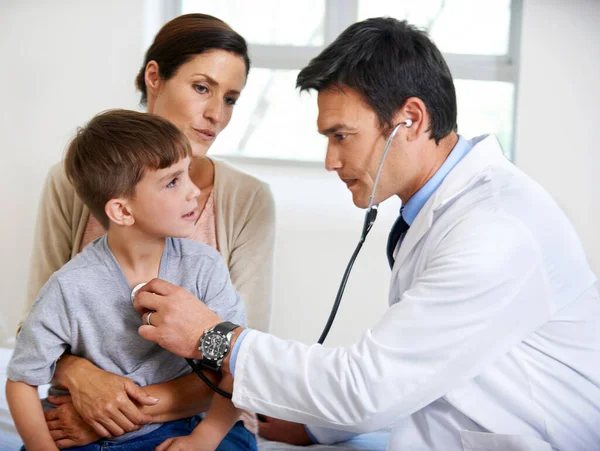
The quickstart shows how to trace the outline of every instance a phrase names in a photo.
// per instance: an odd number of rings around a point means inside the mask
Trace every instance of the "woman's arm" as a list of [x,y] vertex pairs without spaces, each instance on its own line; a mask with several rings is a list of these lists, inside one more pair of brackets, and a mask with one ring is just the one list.
[[[175,420],[188,417],[203,412],[207,411],[211,404],[213,397],[213,392],[196,374],[192,373],[185,376],[163,383],[151,385],[144,387],[144,390],[148,395],[161,400],[154,405],[145,405],[141,407],[140,411],[144,414],[151,416],[153,422],[163,422]],[[215,384],[219,384],[219,379],[215,373],[205,371],[205,375]]]
[[[47,413],[49,428],[61,437],[66,436],[81,446],[90,434],[81,434],[80,419],[89,424],[100,437],[117,436],[132,431],[149,422],[163,422],[184,418],[207,410],[212,400],[212,392],[196,374],[190,374],[174,380],[141,388],[127,378],[102,370],[83,358],[66,354],[58,361],[54,382],[68,389],[72,395],[53,397],[49,397],[50,402],[62,406]],[[206,375],[216,384],[219,379],[210,373]]]
[[256,330],[267,331],[269,327],[273,278],[273,265],[275,238],[275,207],[274,200],[268,185],[262,184],[253,197],[247,216],[238,220],[246,220],[240,233],[231,247],[228,266],[232,283],[240,295],[246,307],[248,326]]
[[[170,421],[187,417],[207,410],[211,402],[212,392],[194,373],[169,382],[148,386],[143,389],[150,395],[160,399],[160,402],[153,406],[141,406],[135,403],[143,415],[152,419],[153,423]],[[102,438],[89,424],[85,422],[73,404],[73,398],[69,395],[54,397],[49,397],[50,401],[58,407],[45,413],[47,425],[56,444],[61,448],[77,446],[84,446]],[[217,377],[207,374],[214,384],[218,383]],[[89,362],[80,358],[83,370]],[[133,429],[139,429],[138,425]]]
[[23,441],[25,446],[28,451],[37,451],[58,450],[46,425],[43,410],[38,395],[37,388],[21,382],[14,382],[7,379],[6,388],[6,398],[17,430]]
[[78,226],[72,222],[77,215],[83,215],[83,204],[76,197],[75,191],[66,178],[61,162],[52,167],[49,172],[41,194],[36,223],[29,272],[25,316],[33,304],[41,288],[55,271],[59,269],[71,258],[74,232],[73,227]]
[[[138,405],[154,405],[159,401],[150,396],[130,379],[100,369],[86,359],[70,355],[65,353],[58,362],[54,376],[54,382],[69,390],[74,406],[81,416],[101,437],[118,436],[137,429],[139,425],[150,423],[153,418],[139,411]],[[59,400],[63,397],[49,397],[50,402]]]

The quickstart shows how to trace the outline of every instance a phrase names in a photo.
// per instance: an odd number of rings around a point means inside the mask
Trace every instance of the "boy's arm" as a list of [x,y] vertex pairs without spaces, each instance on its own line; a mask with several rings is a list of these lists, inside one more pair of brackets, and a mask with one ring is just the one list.
[[37,388],[21,382],[14,382],[7,379],[6,390],[6,397],[16,428],[24,443],[25,447],[28,451],[33,451],[40,450],[44,451],[51,450],[58,450],[47,427],[42,407],[38,395]]
[[[240,417],[241,411],[234,406],[231,400],[216,394],[214,395],[213,401],[205,417],[194,430],[191,436],[196,442],[204,447],[215,450]],[[233,389],[233,378],[229,373],[222,378],[219,388],[231,393]]]
[[[193,449],[199,451],[214,451],[239,419],[241,410],[237,409],[230,400],[219,395],[215,394],[213,401],[205,417],[198,425],[189,436],[169,439],[156,448],[156,451],[166,451],[172,449]],[[223,376],[219,388],[231,393],[233,389],[233,377],[229,374]]]

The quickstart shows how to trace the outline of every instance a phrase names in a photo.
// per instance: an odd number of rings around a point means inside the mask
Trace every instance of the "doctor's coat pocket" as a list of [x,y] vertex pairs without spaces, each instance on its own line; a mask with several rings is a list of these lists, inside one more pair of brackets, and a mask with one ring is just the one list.
[[534,437],[518,435],[512,435],[488,433],[460,430],[463,451],[552,451],[551,445],[544,441]]

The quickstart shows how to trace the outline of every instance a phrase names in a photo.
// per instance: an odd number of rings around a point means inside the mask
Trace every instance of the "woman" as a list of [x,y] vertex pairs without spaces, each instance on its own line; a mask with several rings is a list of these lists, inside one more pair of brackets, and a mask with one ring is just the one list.
[[[268,185],[220,161],[207,158],[206,153],[218,135],[229,123],[234,106],[245,84],[250,65],[245,40],[221,20],[202,14],[188,14],[174,19],[161,28],[147,54],[135,85],[141,92],[141,103],[147,105],[148,112],[162,116],[177,126],[190,140],[193,152],[190,176],[201,191],[198,201],[200,215],[195,232],[190,238],[217,248],[228,265],[232,281],[246,304],[249,327],[266,331],[269,319],[274,239],[274,203]],[[61,406],[46,415],[58,446],[80,446],[109,435],[117,436],[137,428],[139,424],[151,421],[166,421],[186,417],[206,409],[210,401],[211,392],[196,375],[192,374],[173,381],[141,389],[129,380],[101,370],[82,358],[66,355],[58,363],[55,380],[69,389],[71,396],[51,400]],[[38,291],[51,275],[90,242],[105,232],[76,195],[66,178],[61,163],[51,168],[41,199],[31,264],[28,307],[32,305]],[[218,449],[246,449],[242,443],[254,438],[238,423],[222,445],[229,439],[232,447]]]

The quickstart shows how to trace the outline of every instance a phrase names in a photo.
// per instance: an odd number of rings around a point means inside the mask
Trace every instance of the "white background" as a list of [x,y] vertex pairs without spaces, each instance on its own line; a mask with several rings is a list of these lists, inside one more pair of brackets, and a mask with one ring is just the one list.
[[[0,211],[5,218],[0,222],[0,314],[4,337],[12,335],[23,310],[26,280],[36,211],[42,184],[49,166],[61,158],[66,143],[78,126],[103,109],[119,107],[138,109],[138,98],[132,82],[142,61],[145,42],[144,11],[152,2],[141,0],[78,1],[0,0]],[[524,0],[515,150],[516,163],[551,192],[573,222],[583,242],[595,273],[600,273],[600,210],[596,177],[600,167],[597,140],[600,121],[600,0]],[[310,342],[316,340],[324,323],[347,260],[357,242],[363,214],[352,206],[349,194],[335,176],[317,168],[245,164],[243,168],[271,183],[277,202],[278,234],[272,331],[279,336]],[[386,309],[389,272],[384,252],[387,233],[394,219],[398,202],[385,204],[355,268],[328,344],[349,344]]]

